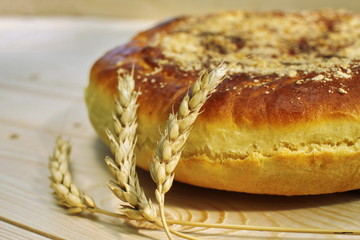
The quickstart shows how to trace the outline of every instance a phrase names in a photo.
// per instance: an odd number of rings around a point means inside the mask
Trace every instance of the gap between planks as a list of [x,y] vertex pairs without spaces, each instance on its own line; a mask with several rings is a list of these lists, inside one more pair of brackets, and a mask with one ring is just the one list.
[[32,227],[26,225],[15,221],[4,217],[0,216],[0,221],[2,221],[17,227],[36,234],[50,239],[59,240],[64,240],[64,238],[61,238],[52,234],[42,231]]

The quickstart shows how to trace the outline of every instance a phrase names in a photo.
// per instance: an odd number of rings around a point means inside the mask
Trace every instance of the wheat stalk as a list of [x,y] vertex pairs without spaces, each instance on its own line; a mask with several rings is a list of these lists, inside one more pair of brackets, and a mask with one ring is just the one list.
[[256,226],[248,225],[227,224],[213,223],[197,222],[177,220],[167,220],[167,224],[174,224],[178,225],[198,227],[215,228],[227,229],[240,230],[261,231],[274,232],[295,233],[316,234],[326,234],[347,235],[360,235],[360,229],[334,229],[312,228],[301,228],[279,227]]
[[[139,215],[137,214],[133,215],[129,214],[128,215],[115,213],[99,208],[95,203],[92,197],[85,193],[81,192],[72,179],[69,167],[71,146],[69,142],[64,140],[60,137],[58,137],[52,154],[49,159],[50,180],[51,182],[50,187],[54,190],[54,194],[58,202],[58,204],[66,208],[71,214],[80,213],[86,210],[92,213],[98,213],[117,218],[135,219]],[[170,230],[171,232],[186,239],[195,240],[197,239],[171,229]],[[162,227],[160,220],[155,220],[155,224],[160,227]]]
[[57,200],[58,200],[58,204],[64,207],[71,213],[80,213],[86,210],[93,213],[99,213],[114,217],[121,218],[126,218],[125,215],[118,214],[107,211],[100,208],[96,205],[92,197],[85,193],[79,190],[79,187],[75,183],[71,174],[70,169],[70,158],[71,146],[69,142],[64,140],[60,137],[57,137],[53,152],[53,154],[49,158],[50,186],[54,191],[53,193]]
[[165,125],[165,129],[157,145],[156,151],[150,164],[150,169],[151,177],[157,185],[155,193],[156,198],[159,204],[159,208],[160,214],[164,228],[170,240],[171,236],[168,230],[164,211],[165,195],[170,189],[173,183],[174,177],[174,172],[180,158],[182,150],[192,127],[197,117],[200,113],[201,108],[209,97],[215,90],[218,85],[223,79],[226,73],[226,68],[221,65],[209,73],[207,72],[203,73],[195,82],[192,88],[192,91],[187,93],[180,104],[179,109],[177,114],[171,113]]
[[109,139],[111,152],[114,154],[114,160],[110,157],[106,157],[105,160],[112,174],[116,180],[109,182],[108,186],[119,199],[126,203],[122,205],[120,211],[131,219],[140,220],[146,220],[154,222],[157,217],[156,211],[150,200],[147,199],[143,190],[140,186],[139,180],[136,171],[136,162],[134,153],[134,149],[136,144],[136,131],[137,127],[136,118],[136,112],[138,106],[136,102],[140,92],[134,91],[135,85],[132,71],[132,74],[127,74],[123,76],[118,72],[118,97],[115,103],[116,108],[113,114],[113,121],[115,136],[110,130],[106,130]]
[[58,201],[58,204],[63,206],[67,208],[70,213],[79,213],[85,210],[93,210],[97,208],[94,201],[88,194],[80,192],[79,188],[77,186],[73,181],[69,168],[69,162],[71,147],[68,141],[64,141],[61,137],[58,137],[54,149],[52,156],[50,156],[49,160],[50,180],[51,182],[50,187],[54,190],[54,194]]
[[[122,76],[119,70],[118,75],[118,97],[115,103],[115,111],[113,114],[113,121],[115,136],[108,128],[106,131],[110,144],[110,148],[115,157],[113,160],[111,157],[106,157],[105,160],[112,174],[115,178],[116,182],[112,181],[107,185],[117,197],[125,203],[120,210],[124,214],[128,217],[135,220],[147,220],[154,223],[159,226],[165,227],[159,220],[155,209],[152,204],[151,200],[146,198],[144,191],[140,186],[139,180],[136,171],[136,161],[134,153],[134,149],[137,141],[136,134],[137,125],[136,121],[137,103],[139,92],[135,91],[135,82],[133,77],[133,73]],[[166,230],[184,238],[191,239],[196,239],[171,229]]]

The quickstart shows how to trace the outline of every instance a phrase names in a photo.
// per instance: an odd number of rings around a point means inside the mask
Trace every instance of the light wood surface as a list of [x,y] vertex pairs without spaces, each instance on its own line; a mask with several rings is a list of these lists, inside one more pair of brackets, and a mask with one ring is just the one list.
[[[68,214],[55,203],[49,187],[47,164],[56,136],[60,134],[70,139],[73,145],[72,168],[75,180],[81,188],[92,196],[101,207],[113,211],[117,211],[118,201],[107,188],[105,183],[110,177],[102,160],[109,152],[96,135],[89,123],[83,98],[90,66],[105,51],[128,40],[134,33],[153,24],[148,21],[128,21],[80,18],[2,18],[0,20],[0,221],[0,239],[166,239],[165,234],[159,230],[136,229],[131,223],[105,216],[88,214],[73,216]],[[168,217],[176,219],[221,223],[292,227],[360,229],[360,192],[356,191],[318,196],[290,197],[253,195],[204,189],[176,183],[167,196],[166,201]],[[177,229],[202,239],[359,239],[359,236],[315,234],[280,233],[225,230],[172,226]],[[154,185],[147,172],[138,171],[146,192],[153,198]]]
[[227,9],[231,9],[280,10],[288,10],[292,11],[297,10],[327,8],[339,8],[359,12],[360,10],[360,2],[355,0],[284,0],[196,0],[183,0],[179,1],[175,0],[105,0],[53,0],[49,1],[39,0],[4,0],[0,2],[0,14],[55,15],[87,15],[113,17],[130,18],[134,19],[142,18],[159,19],[171,17],[175,15],[201,13]]

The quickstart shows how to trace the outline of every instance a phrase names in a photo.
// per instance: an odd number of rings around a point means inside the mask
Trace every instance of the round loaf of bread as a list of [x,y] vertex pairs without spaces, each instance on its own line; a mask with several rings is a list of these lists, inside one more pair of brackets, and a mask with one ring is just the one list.
[[108,52],[95,63],[91,70],[89,86],[86,90],[86,101],[91,122],[102,139],[107,142],[105,128],[112,128],[112,114],[117,84],[117,71],[130,72],[133,67],[136,87],[142,91],[138,101],[138,140],[136,152],[138,166],[147,169],[163,127],[170,112],[176,110],[181,100],[202,71],[216,67],[221,62],[229,67],[227,76],[204,106],[191,132],[175,174],[175,179],[182,182],[209,188],[260,194],[297,195],[332,193],[360,188],[360,15],[342,11],[321,10],[291,13],[273,12],[228,11],[200,16],[186,16],[170,20],[138,34],[127,43]]

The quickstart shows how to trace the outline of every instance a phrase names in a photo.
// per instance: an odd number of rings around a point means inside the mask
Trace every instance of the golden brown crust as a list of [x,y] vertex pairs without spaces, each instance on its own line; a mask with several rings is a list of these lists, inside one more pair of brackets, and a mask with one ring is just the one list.
[[[162,126],[170,111],[175,108],[201,70],[213,67],[223,60],[230,68],[229,75],[207,102],[191,134],[176,175],[178,180],[196,185],[221,189],[247,192],[290,195],[326,193],[360,188],[360,72],[360,16],[340,11],[321,10],[323,11],[293,13],[232,11],[197,17],[182,17],[168,21],[137,35],[128,43],[110,51],[97,61],[92,68],[86,97],[90,118],[96,129],[105,141],[104,127],[111,126],[112,99],[116,91],[116,71],[121,68],[125,73],[134,66],[136,83],[142,93],[139,99],[139,142],[138,147],[139,165],[145,169],[159,135],[158,126]],[[224,180],[213,182],[213,175]]]

